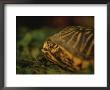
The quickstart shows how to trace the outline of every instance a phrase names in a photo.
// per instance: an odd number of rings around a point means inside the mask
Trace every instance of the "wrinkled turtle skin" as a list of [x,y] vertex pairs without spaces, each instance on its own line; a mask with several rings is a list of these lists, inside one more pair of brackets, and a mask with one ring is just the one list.
[[58,33],[57,33],[52,36],[48,37],[46,41],[44,43],[42,51],[45,57],[49,60],[55,64],[57,64],[64,68],[68,69],[72,71],[78,71],[76,72],[81,71],[85,72],[87,71],[89,67],[95,65],[93,64],[94,62],[94,30],[90,28],[87,28],[79,26],[69,26],[65,28]]

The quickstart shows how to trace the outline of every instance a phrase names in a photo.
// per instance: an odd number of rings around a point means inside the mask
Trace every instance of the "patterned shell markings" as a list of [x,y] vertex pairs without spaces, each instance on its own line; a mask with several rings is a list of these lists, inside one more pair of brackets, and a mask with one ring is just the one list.
[[58,33],[55,34],[47,39],[44,43],[44,45],[42,51],[47,59],[54,63],[59,65],[72,71],[87,71],[88,67],[91,65],[93,65],[94,59],[94,30],[92,29],[79,26],[70,26],[72,27],[67,27],[63,29],[63,30]]

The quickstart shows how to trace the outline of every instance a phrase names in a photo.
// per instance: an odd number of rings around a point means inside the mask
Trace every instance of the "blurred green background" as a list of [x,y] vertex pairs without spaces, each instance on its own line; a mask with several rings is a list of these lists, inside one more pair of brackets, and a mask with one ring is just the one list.
[[[87,27],[94,27],[94,17],[92,16],[57,16],[17,16],[16,19],[16,57],[16,74],[70,74],[72,73],[77,74],[76,72],[72,72],[61,67],[53,64],[47,60],[46,60],[42,54],[41,50],[44,42],[48,37],[58,32],[64,28],[64,27],[69,26],[75,25],[79,25]],[[93,73],[93,69],[91,67],[90,70],[88,73]],[[80,74],[82,73],[81,71]]]

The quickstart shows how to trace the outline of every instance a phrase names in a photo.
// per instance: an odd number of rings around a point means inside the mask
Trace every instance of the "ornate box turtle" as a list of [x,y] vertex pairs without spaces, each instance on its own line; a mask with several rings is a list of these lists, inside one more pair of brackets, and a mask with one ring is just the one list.
[[93,64],[94,62],[94,30],[90,28],[87,28],[79,26],[69,26],[65,28],[58,33],[54,34],[54,35],[49,37],[44,43],[42,51],[45,57],[49,60],[55,64],[57,64],[64,68],[68,69],[72,71],[82,71],[86,72],[87,71],[89,67],[95,65]]

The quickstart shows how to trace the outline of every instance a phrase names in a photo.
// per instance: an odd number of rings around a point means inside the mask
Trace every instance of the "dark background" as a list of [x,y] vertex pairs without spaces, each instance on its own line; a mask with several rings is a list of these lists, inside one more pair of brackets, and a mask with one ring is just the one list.
[[18,30],[20,26],[21,27],[27,27],[31,29],[34,29],[44,27],[60,28],[63,28],[69,25],[72,25],[70,26],[74,25],[78,25],[86,27],[90,27],[93,28],[94,26],[94,16],[73,16],[75,17],[71,16],[44,16],[46,17],[40,16],[17,16],[16,21],[16,25]]

